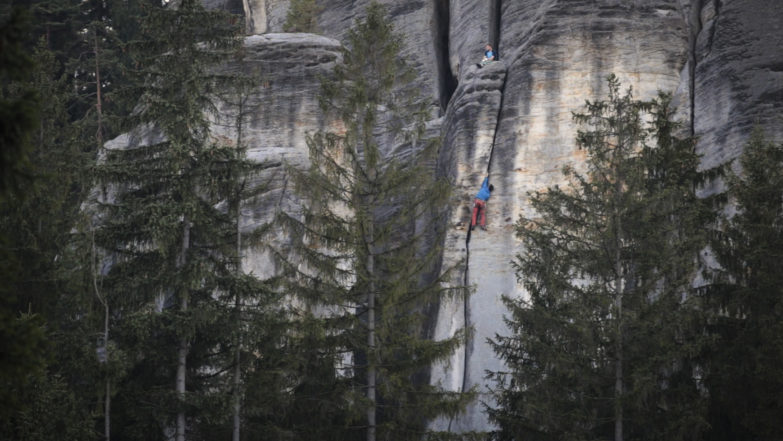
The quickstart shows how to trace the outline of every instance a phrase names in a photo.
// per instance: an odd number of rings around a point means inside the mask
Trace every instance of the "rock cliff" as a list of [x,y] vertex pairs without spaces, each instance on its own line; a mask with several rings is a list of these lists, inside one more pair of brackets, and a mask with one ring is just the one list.
[[[501,295],[524,296],[510,262],[522,250],[512,227],[521,214],[531,215],[525,194],[561,182],[560,169],[567,164],[579,167],[584,156],[575,146],[571,113],[588,100],[605,97],[605,77],[612,72],[640,98],[651,98],[660,90],[674,93],[686,131],[695,134],[705,167],[729,161],[739,154],[752,126],[761,125],[771,136],[783,136],[783,10],[776,0],[385,0],[397,30],[407,37],[406,56],[417,70],[422,90],[433,105],[431,128],[440,128],[443,142],[435,169],[453,182],[455,191],[443,257],[444,263],[461,263],[465,282],[475,288],[471,297],[441,304],[431,323],[435,338],[446,337],[465,324],[475,329],[471,339],[445,364],[433,367],[431,379],[454,391],[476,387],[485,403],[492,405],[486,371],[503,369],[485,340],[505,331]],[[247,38],[245,64],[233,68],[255,70],[265,79],[253,98],[260,105],[251,119],[247,140],[252,156],[260,161],[305,163],[304,133],[329,126],[317,109],[318,75],[325,74],[339,61],[338,42],[370,0],[323,0],[318,23],[323,36],[281,33],[289,0],[243,0],[248,27],[255,35]],[[284,172],[271,167],[266,198],[247,205],[248,224],[262,222],[276,203],[295,209],[296,202],[287,196]],[[488,231],[467,231],[474,193],[487,174],[496,188],[488,205]],[[432,424],[458,432],[492,429],[478,402],[460,416]],[[479,70],[475,65],[486,43],[493,43],[502,60]],[[245,265],[259,274],[269,273],[267,259],[250,254]]]

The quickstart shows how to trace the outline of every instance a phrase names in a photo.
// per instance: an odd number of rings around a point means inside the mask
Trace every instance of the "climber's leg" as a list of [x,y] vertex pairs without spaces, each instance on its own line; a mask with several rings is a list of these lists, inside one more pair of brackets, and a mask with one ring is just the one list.
[[471,224],[471,228],[475,227],[479,211],[481,211],[483,217],[484,205],[484,201],[483,201],[479,199],[475,199],[475,201],[472,216]]

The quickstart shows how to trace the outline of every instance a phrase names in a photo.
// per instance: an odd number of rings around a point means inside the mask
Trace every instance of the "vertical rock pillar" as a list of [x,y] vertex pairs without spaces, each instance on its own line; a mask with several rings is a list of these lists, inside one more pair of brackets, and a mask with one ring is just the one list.
[[[494,335],[498,325],[498,309],[492,306],[488,315],[485,305],[496,303],[496,299],[486,297],[488,292],[495,293],[495,279],[481,268],[492,264],[487,261],[487,232],[479,230],[469,232],[473,201],[482,181],[488,172],[496,131],[507,67],[501,62],[494,62],[480,69],[475,66],[470,67],[456,91],[443,123],[444,138],[439,157],[439,171],[453,183],[454,187],[443,259],[445,268],[456,265],[462,282],[477,289],[472,295],[443,302],[439,310],[435,332],[435,339],[451,337],[457,329],[464,327],[474,330],[466,342],[447,362],[433,368],[431,379],[449,391],[466,391],[476,387],[483,401],[489,399],[483,384],[484,371],[496,358],[484,341],[486,336]],[[486,418],[480,406],[471,405],[465,414],[453,419],[442,419],[434,423],[435,429],[462,432],[486,426]],[[487,210],[490,229],[494,225],[496,213],[490,199]],[[478,268],[473,262],[473,246],[480,250]],[[488,259],[508,260],[502,254],[496,254]],[[485,363],[475,363],[478,358]],[[498,253],[505,251],[497,248]]]

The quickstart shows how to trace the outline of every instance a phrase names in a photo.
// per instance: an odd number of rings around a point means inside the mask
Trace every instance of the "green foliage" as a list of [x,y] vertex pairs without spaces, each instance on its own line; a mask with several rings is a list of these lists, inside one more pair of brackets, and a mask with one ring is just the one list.
[[[241,286],[247,290],[259,290],[258,284],[237,278],[236,213],[222,208],[232,196],[243,160],[237,147],[216,142],[210,131],[209,112],[215,112],[217,92],[227,85],[216,68],[232,58],[240,42],[233,18],[217,11],[206,11],[198,1],[183,1],[177,9],[153,9],[142,23],[140,37],[130,45],[137,69],[133,72],[139,92],[138,111],[131,119],[140,131],[149,130],[157,139],[149,144],[107,151],[105,164],[98,168],[105,192],[101,207],[102,224],[95,238],[113,262],[104,284],[109,304],[113,306],[114,343],[129,354],[134,363],[121,385],[123,392],[116,400],[116,424],[124,429],[116,436],[134,439],[159,437],[164,427],[172,427],[177,416],[184,413],[188,418],[188,432],[201,433],[228,420],[230,397],[226,372],[235,342],[231,292]],[[177,393],[172,387],[183,378],[178,368],[186,368],[186,393]]]
[[317,23],[318,14],[321,12],[322,8],[318,6],[316,0],[292,0],[290,4],[283,29],[287,32],[319,33],[319,29]]
[[4,439],[10,439],[22,441],[45,441],[56,439],[83,441],[99,439],[89,424],[90,416],[63,379],[56,375],[35,375],[24,388],[12,384],[8,388],[16,394],[19,401],[23,403],[11,417],[0,420],[0,432]]
[[30,166],[28,156],[30,138],[38,120],[38,93],[24,82],[34,69],[34,64],[23,44],[30,27],[28,13],[21,8],[13,8],[10,12],[0,11],[0,75],[0,141],[0,196],[4,197],[11,191],[20,192],[25,183],[29,183]]
[[[566,167],[567,188],[554,187],[529,195],[537,218],[521,218],[517,227],[526,249],[515,261],[518,276],[524,283],[530,298],[504,300],[512,315],[506,320],[512,335],[498,337],[492,342],[496,353],[508,364],[509,373],[497,373],[499,409],[490,411],[490,417],[500,425],[499,439],[621,439],[656,440],[691,439],[704,429],[704,403],[693,360],[700,347],[698,305],[689,288],[697,267],[697,255],[706,240],[701,228],[711,219],[707,201],[696,198],[695,189],[708,175],[699,171],[692,140],[677,140],[666,95],[648,103],[634,100],[630,92],[620,95],[618,80],[610,76],[608,101],[587,102],[584,113],[574,113],[574,119],[588,129],[578,131],[577,145],[587,152],[586,175]],[[643,123],[647,114],[652,122]]]
[[[319,321],[324,338],[315,349],[323,358],[306,362],[323,370],[321,376],[331,381],[308,393],[326,398],[325,390],[333,394],[326,405],[344,413],[337,421],[346,426],[330,435],[328,439],[352,439],[361,435],[370,413],[377,416],[377,438],[420,439],[426,433],[426,422],[440,415],[457,413],[468,398],[429,385],[424,374],[431,364],[450,355],[459,343],[461,334],[443,341],[427,340],[424,325],[428,312],[445,296],[462,294],[464,287],[450,285],[450,270],[441,271],[437,264],[443,235],[437,221],[448,200],[449,186],[445,181],[433,179],[433,172],[426,167],[438,145],[422,136],[428,115],[426,104],[418,97],[411,70],[400,56],[402,41],[393,29],[382,6],[372,2],[365,16],[348,33],[343,63],[336,68],[334,78],[324,82],[320,103],[330,116],[340,121],[344,130],[316,133],[308,137],[311,166],[307,173],[293,170],[298,192],[308,202],[303,221],[288,216],[282,219],[296,241],[289,262],[302,261],[304,265],[286,264],[295,283],[292,288],[304,302],[301,314]],[[404,147],[405,154],[397,156],[381,149],[382,145]],[[374,401],[364,395],[376,377],[377,396]],[[335,417],[332,411],[322,416],[331,420],[310,423],[332,426]]]
[[767,140],[760,130],[756,128],[738,161],[742,171],[728,175],[728,195],[737,213],[722,222],[711,244],[719,267],[710,272],[712,283],[706,289],[706,296],[712,315],[707,326],[714,340],[705,355],[706,379],[711,399],[710,440],[772,440],[781,436],[780,422],[783,409],[780,392],[783,388],[783,376],[780,369],[783,359],[783,273],[779,270],[783,255],[783,146]]
[[[155,1],[102,1],[38,0],[30,2],[31,23],[3,8],[3,84],[0,96],[4,103],[24,103],[29,131],[16,124],[25,148],[3,153],[14,153],[15,186],[22,188],[0,202],[0,251],[3,279],[0,317],[3,339],[2,439],[93,439],[102,431],[106,393],[113,399],[112,415],[115,439],[157,439],[181,404],[171,389],[175,362],[172,352],[185,334],[194,336],[189,355],[187,411],[198,410],[192,429],[205,435],[228,429],[229,404],[235,385],[229,372],[239,351],[243,375],[258,382],[270,356],[256,357],[257,352],[272,354],[281,321],[273,306],[278,298],[267,285],[238,271],[240,239],[250,248],[259,232],[237,232],[239,203],[264,189],[244,184],[258,167],[244,160],[242,147],[215,144],[208,132],[207,111],[215,111],[212,100],[231,78],[213,69],[229,57],[241,41],[235,32],[234,17],[204,10],[195,2],[185,2],[178,10],[164,9]],[[93,156],[104,140],[118,133],[123,119],[126,127],[159,122],[160,143],[131,151],[105,153],[106,162],[98,168],[106,203],[96,215],[93,201],[83,213],[79,208],[92,186]],[[176,272],[182,216],[202,214],[190,230],[194,258]],[[177,311],[170,303],[187,290],[191,303],[188,311]],[[162,300],[164,311],[156,315],[150,299]],[[104,342],[104,315],[108,313],[109,342]],[[46,408],[47,424],[34,424]],[[25,99],[34,90],[47,100]],[[103,247],[104,254],[94,251],[95,238]],[[96,233],[93,223],[106,220]]]
[[56,305],[60,297],[71,293],[63,286],[72,275],[63,271],[65,253],[70,245],[70,231],[75,223],[81,191],[87,180],[83,173],[87,161],[72,142],[72,131],[65,108],[71,94],[60,76],[51,52],[40,44],[29,53],[33,68],[26,77],[4,85],[4,92],[14,93],[26,90],[35,90],[48,99],[33,103],[41,116],[27,140],[25,185],[0,200],[0,258],[3,284],[0,288],[0,308],[3,348],[0,362],[4,384],[2,402],[4,411],[26,412],[37,403],[20,401],[20,397],[28,395],[26,386],[49,381],[45,375],[55,375],[59,367],[57,358],[51,355],[53,335],[57,335],[59,320]]

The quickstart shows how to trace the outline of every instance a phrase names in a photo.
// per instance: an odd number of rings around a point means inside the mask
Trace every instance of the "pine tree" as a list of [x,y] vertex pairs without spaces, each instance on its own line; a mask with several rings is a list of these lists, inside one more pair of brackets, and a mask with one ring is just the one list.
[[22,87],[26,78],[34,69],[34,65],[24,46],[26,35],[30,27],[30,16],[21,8],[16,7],[8,11],[0,11],[0,42],[4,50],[0,53],[0,79],[3,85],[0,97],[0,196],[4,197],[12,190],[19,191],[25,178],[29,178],[29,160],[26,155],[29,148],[30,137],[36,125],[38,117],[38,96],[35,90]]
[[[348,33],[343,63],[336,68],[334,80],[324,81],[321,103],[326,112],[341,121],[345,130],[316,133],[308,137],[311,167],[306,173],[294,173],[299,193],[309,202],[302,222],[290,217],[285,220],[297,244],[289,261],[302,261],[302,265],[288,264],[297,277],[299,298],[304,301],[302,327],[320,323],[321,328],[304,327],[300,336],[323,346],[315,348],[324,358],[305,362],[321,370],[321,385],[306,377],[301,380],[317,387],[311,393],[326,390],[336,394],[328,403],[338,408],[349,402],[347,424],[362,428],[364,439],[420,439],[426,434],[426,422],[444,413],[457,412],[466,400],[427,384],[426,371],[432,363],[450,355],[460,341],[460,336],[440,341],[427,340],[424,327],[427,310],[444,296],[462,293],[461,288],[443,288],[451,272],[438,276],[437,260],[443,232],[436,226],[440,208],[448,201],[448,184],[434,178],[427,166],[437,144],[423,138],[424,124],[428,116],[426,104],[419,99],[411,70],[400,56],[402,39],[394,32],[383,7],[373,1],[363,18]],[[405,153],[397,155],[381,150],[382,145],[405,146]],[[334,433],[330,439],[353,439],[362,433]],[[327,412],[324,417],[337,417]]]
[[[258,252],[266,250],[271,225],[250,226],[247,220],[247,209],[262,203],[262,197],[268,192],[267,179],[262,176],[265,170],[282,166],[279,162],[255,162],[247,159],[246,132],[249,120],[262,111],[263,102],[259,102],[254,93],[259,87],[258,73],[240,74],[228,67],[224,71],[230,81],[229,89],[221,93],[220,117],[229,121],[213,121],[213,125],[223,125],[235,136],[230,143],[235,152],[234,157],[224,164],[223,171],[226,175],[219,193],[226,195],[226,213],[228,224],[221,253],[228,260],[227,273],[219,274],[222,288],[219,297],[230,318],[225,340],[220,343],[223,355],[213,362],[213,369],[226,371],[221,388],[225,390],[230,404],[230,416],[228,425],[221,419],[202,425],[204,436],[211,439],[227,438],[229,432],[233,440],[258,438],[253,433],[253,420],[260,415],[267,415],[279,411],[282,403],[277,399],[287,385],[283,376],[286,353],[281,347],[287,323],[277,276],[263,280],[244,271],[242,264],[249,249]],[[254,394],[264,395],[265,399],[255,400]],[[268,431],[261,438],[270,436]]]
[[[585,175],[566,167],[567,188],[553,187],[529,196],[538,218],[521,218],[517,227],[526,249],[515,261],[518,276],[524,283],[530,299],[504,299],[512,314],[506,319],[512,335],[495,337],[493,347],[509,368],[507,374],[497,373],[499,409],[490,410],[490,417],[500,425],[499,439],[615,439],[692,439],[704,428],[703,403],[695,373],[694,357],[700,345],[696,297],[688,290],[696,270],[698,252],[706,241],[701,229],[711,217],[706,201],[696,198],[695,189],[709,174],[697,171],[698,161],[692,140],[676,140],[666,95],[651,102],[634,101],[630,91],[623,95],[616,77],[610,76],[608,101],[587,102],[584,113],[574,113],[574,119],[588,129],[578,131],[577,145],[588,153]],[[649,128],[643,122],[649,113],[651,120]]]
[[[23,367],[18,374],[4,371],[4,403],[13,411],[8,415],[3,408],[3,419],[9,424],[1,429],[0,439],[50,439],[66,435],[86,439],[84,433],[91,433],[92,423],[90,416],[93,392],[90,374],[95,374],[95,366],[85,362],[83,339],[75,352],[65,351],[75,348],[69,344],[80,337],[93,340],[72,317],[82,317],[85,324],[89,322],[89,307],[84,304],[71,308],[82,298],[78,284],[79,271],[70,271],[73,261],[81,261],[82,255],[74,257],[72,232],[79,219],[79,203],[89,182],[89,156],[84,154],[76,141],[76,130],[70,123],[66,108],[73,95],[52,52],[41,41],[29,50],[34,67],[24,81],[6,84],[5,92],[13,94],[21,90],[35,90],[47,99],[29,103],[36,106],[40,117],[29,137],[27,179],[22,189],[0,201],[0,231],[4,266],[13,270],[4,276],[2,301],[12,315],[2,323],[20,328],[2,340],[6,346],[2,352],[11,356],[13,363]],[[12,349],[16,343],[25,348],[22,352]],[[20,330],[26,328],[31,333],[28,337]],[[31,361],[26,354],[35,354]],[[47,424],[40,423],[45,416]]]
[[707,327],[715,341],[705,354],[706,380],[711,399],[710,440],[777,440],[783,433],[781,429],[783,377],[780,370],[783,359],[783,276],[780,270],[783,247],[783,147],[766,139],[760,130],[755,129],[739,160],[741,172],[728,174],[728,199],[736,209],[736,214],[722,221],[711,245],[719,266],[711,274],[711,284],[704,290],[712,313]]
[[[160,430],[170,430],[177,441],[184,440],[189,432],[199,432],[199,423],[228,416],[228,398],[221,386],[224,378],[209,371],[220,368],[217,362],[231,315],[217,294],[226,290],[225,276],[237,262],[223,251],[234,241],[225,239],[235,228],[220,204],[225,201],[226,164],[236,159],[236,149],[218,142],[211,136],[208,115],[215,110],[214,99],[222,85],[216,67],[230,59],[239,46],[238,31],[233,18],[221,12],[205,10],[199,1],[184,0],[177,8],[152,9],[141,26],[141,38],[132,43],[139,97],[133,124],[158,134],[158,139],[146,145],[107,151],[101,174],[106,195],[97,241],[115,260],[105,284],[118,321],[116,339],[137,361],[115,402],[119,409],[114,419],[122,427],[121,438],[160,438]],[[198,408],[199,419],[191,413]]]
[[[17,182],[23,183],[17,192],[0,203],[4,262],[11,269],[3,287],[15,295],[2,295],[15,317],[2,322],[27,326],[37,340],[26,340],[19,328],[13,337],[2,340],[26,346],[25,353],[39,353],[38,361],[21,370],[23,378],[2,375],[10,383],[3,389],[11,396],[2,400],[12,410],[0,435],[4,439],[51,439],[56,438],[89,439],[96,436],[93,417],[102,418],[101,424],[108,433],[110,385],[124,364],[122,351],[110,350],[105,364],[99,364],[96,350],[106,350],[108,345],[96,344],[97,329],[104,329],[108,308],[104,308],[92,287],[90,229],[79,207],[92,185],[92,163],[103,136],[116,133],[116,126],[105,122],[123,100],[105,94],[120,84],[117,74],[124,63],[111,52],[119,46],[114,32],[119,28],[113,18],[114,6],[128,2],[40,0],[29,2],[28,11],[34,18],[23,32],[3,33],[18,40],[14,45],[6,38],[3,66],[22,66],[22,61],[31,61],[29,70],[3,85],[3,97],[21,97],[25,108],[34,109],[39,117],[27,135],[25,156]],[[105,397],[106,410],[99,416],[95,409],[95,394]],[[4,351],[20,363],[28,362],[22,352]],[[46,99],[38,99],[30,91]]]

